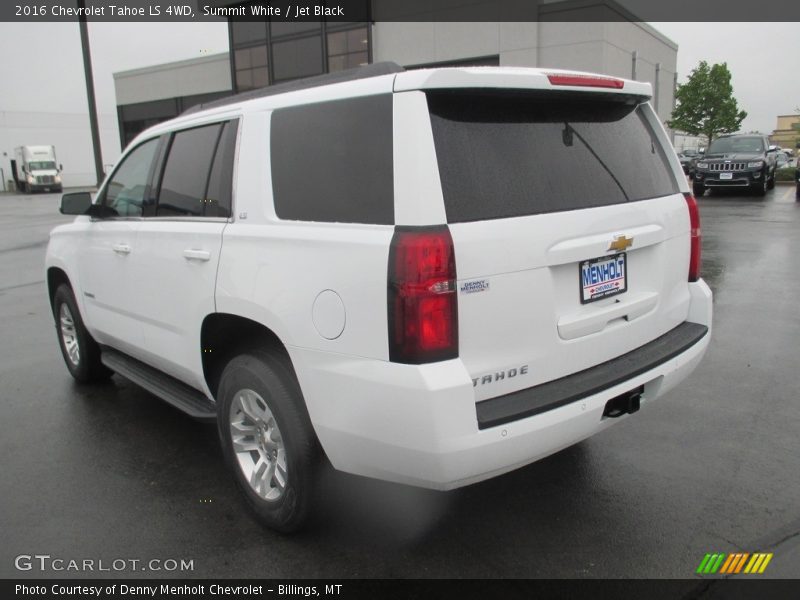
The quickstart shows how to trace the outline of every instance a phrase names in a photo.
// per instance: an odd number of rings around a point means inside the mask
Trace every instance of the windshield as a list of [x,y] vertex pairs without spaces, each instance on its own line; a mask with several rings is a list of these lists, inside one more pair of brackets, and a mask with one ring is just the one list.
[[33,162],[29,162],[28,165],[30,170],[56,170],[56,165],[54,161],[35,161]]
[[729,137],[725,138],[719,138],[712,143],[708,150],[708,154],[721,153],[755,153],[764,151],[763,140],[758,137]]

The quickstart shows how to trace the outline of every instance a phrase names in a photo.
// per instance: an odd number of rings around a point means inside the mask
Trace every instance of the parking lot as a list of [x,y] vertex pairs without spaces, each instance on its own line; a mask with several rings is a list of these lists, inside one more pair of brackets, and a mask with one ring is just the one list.
[[67,559],[193,559],[193,572],[121,572],[125,576],[325,578],[366,578],[691,577],[707,552],[774,552],[766,577],[800,577],[800,495],[799,300],[800,203],[795,201],[794,186],[778,186],[764,198],[719,193],[700,199],[703,235],[703,274],[715,293],[714,333],[708,354],[696,372],[672,392],[603,433],[544,460],[501,477],[449,493],[432,492],[339,475],[327,482],[325,513],[310,530],[287,538],[257,525],[224,466],[214,426],[197,423],[116,375],[108,385],[89,387],[76,385],[62,363],[45,292],[43,261],[49,229],[68,218],[58,215],[58,195],[0,195],[0,460],[3,476],[0,480],[0,577],[89,576],[105,574],[20,572],[13,567],[16,555],[40,553]]

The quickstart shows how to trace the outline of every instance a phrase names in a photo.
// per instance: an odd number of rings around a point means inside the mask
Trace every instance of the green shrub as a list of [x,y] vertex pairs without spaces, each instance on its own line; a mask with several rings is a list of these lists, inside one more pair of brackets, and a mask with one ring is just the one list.
[[780,169],[776,170],[775,175],[775,181],[795,181],[795,167],[785,167]]

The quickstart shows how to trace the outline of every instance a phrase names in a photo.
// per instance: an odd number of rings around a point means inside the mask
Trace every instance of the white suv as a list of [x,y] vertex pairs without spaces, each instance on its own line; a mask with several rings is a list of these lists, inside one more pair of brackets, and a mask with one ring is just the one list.
[[695,368],[709,344],[713,297],[699,275],[700,241],[698,209],[667,136],[649,103],[650,84],[573,72],[512,68],[450,68],[410,71],[384,64],[259,90],[208,104],[143,132],[131,144],[90,205],[89,194],[64,195],[61,212],[82,215],[52,232],[46,258],[47,278],[59,339],[68,369],[81,383],[120,374],[193,416],[217,420],[223,451],[249,503],[265,523],[284,532],[298,528],[310,513],[325,458],[341,471],[436,489],[452,489],[515,469],[589,437],[671,389]]

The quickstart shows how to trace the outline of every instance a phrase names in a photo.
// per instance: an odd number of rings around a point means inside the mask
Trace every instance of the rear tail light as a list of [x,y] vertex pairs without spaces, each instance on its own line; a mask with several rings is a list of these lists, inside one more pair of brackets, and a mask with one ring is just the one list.
[[452,238],[447,226],[423,227],[403,227],[397,226],[390,247],[388,271],[388,311],[389,355],[392,362],[417,364],[450,359],[458,356],[458,328],[455,257]]
[[688,192],[685,196],[688,208],[690,220],[690,257],[689,264],[688,281],[693,282],[698,280],[700,276],[701,256],[701,232],[699,212],[698,206],[695,198]]
[[572,86],[599,87],[603,88],[622,89],[624,86],[624,81],[616,78],[588,75],[576,74],[547,74],[549,82],[553,85]]

